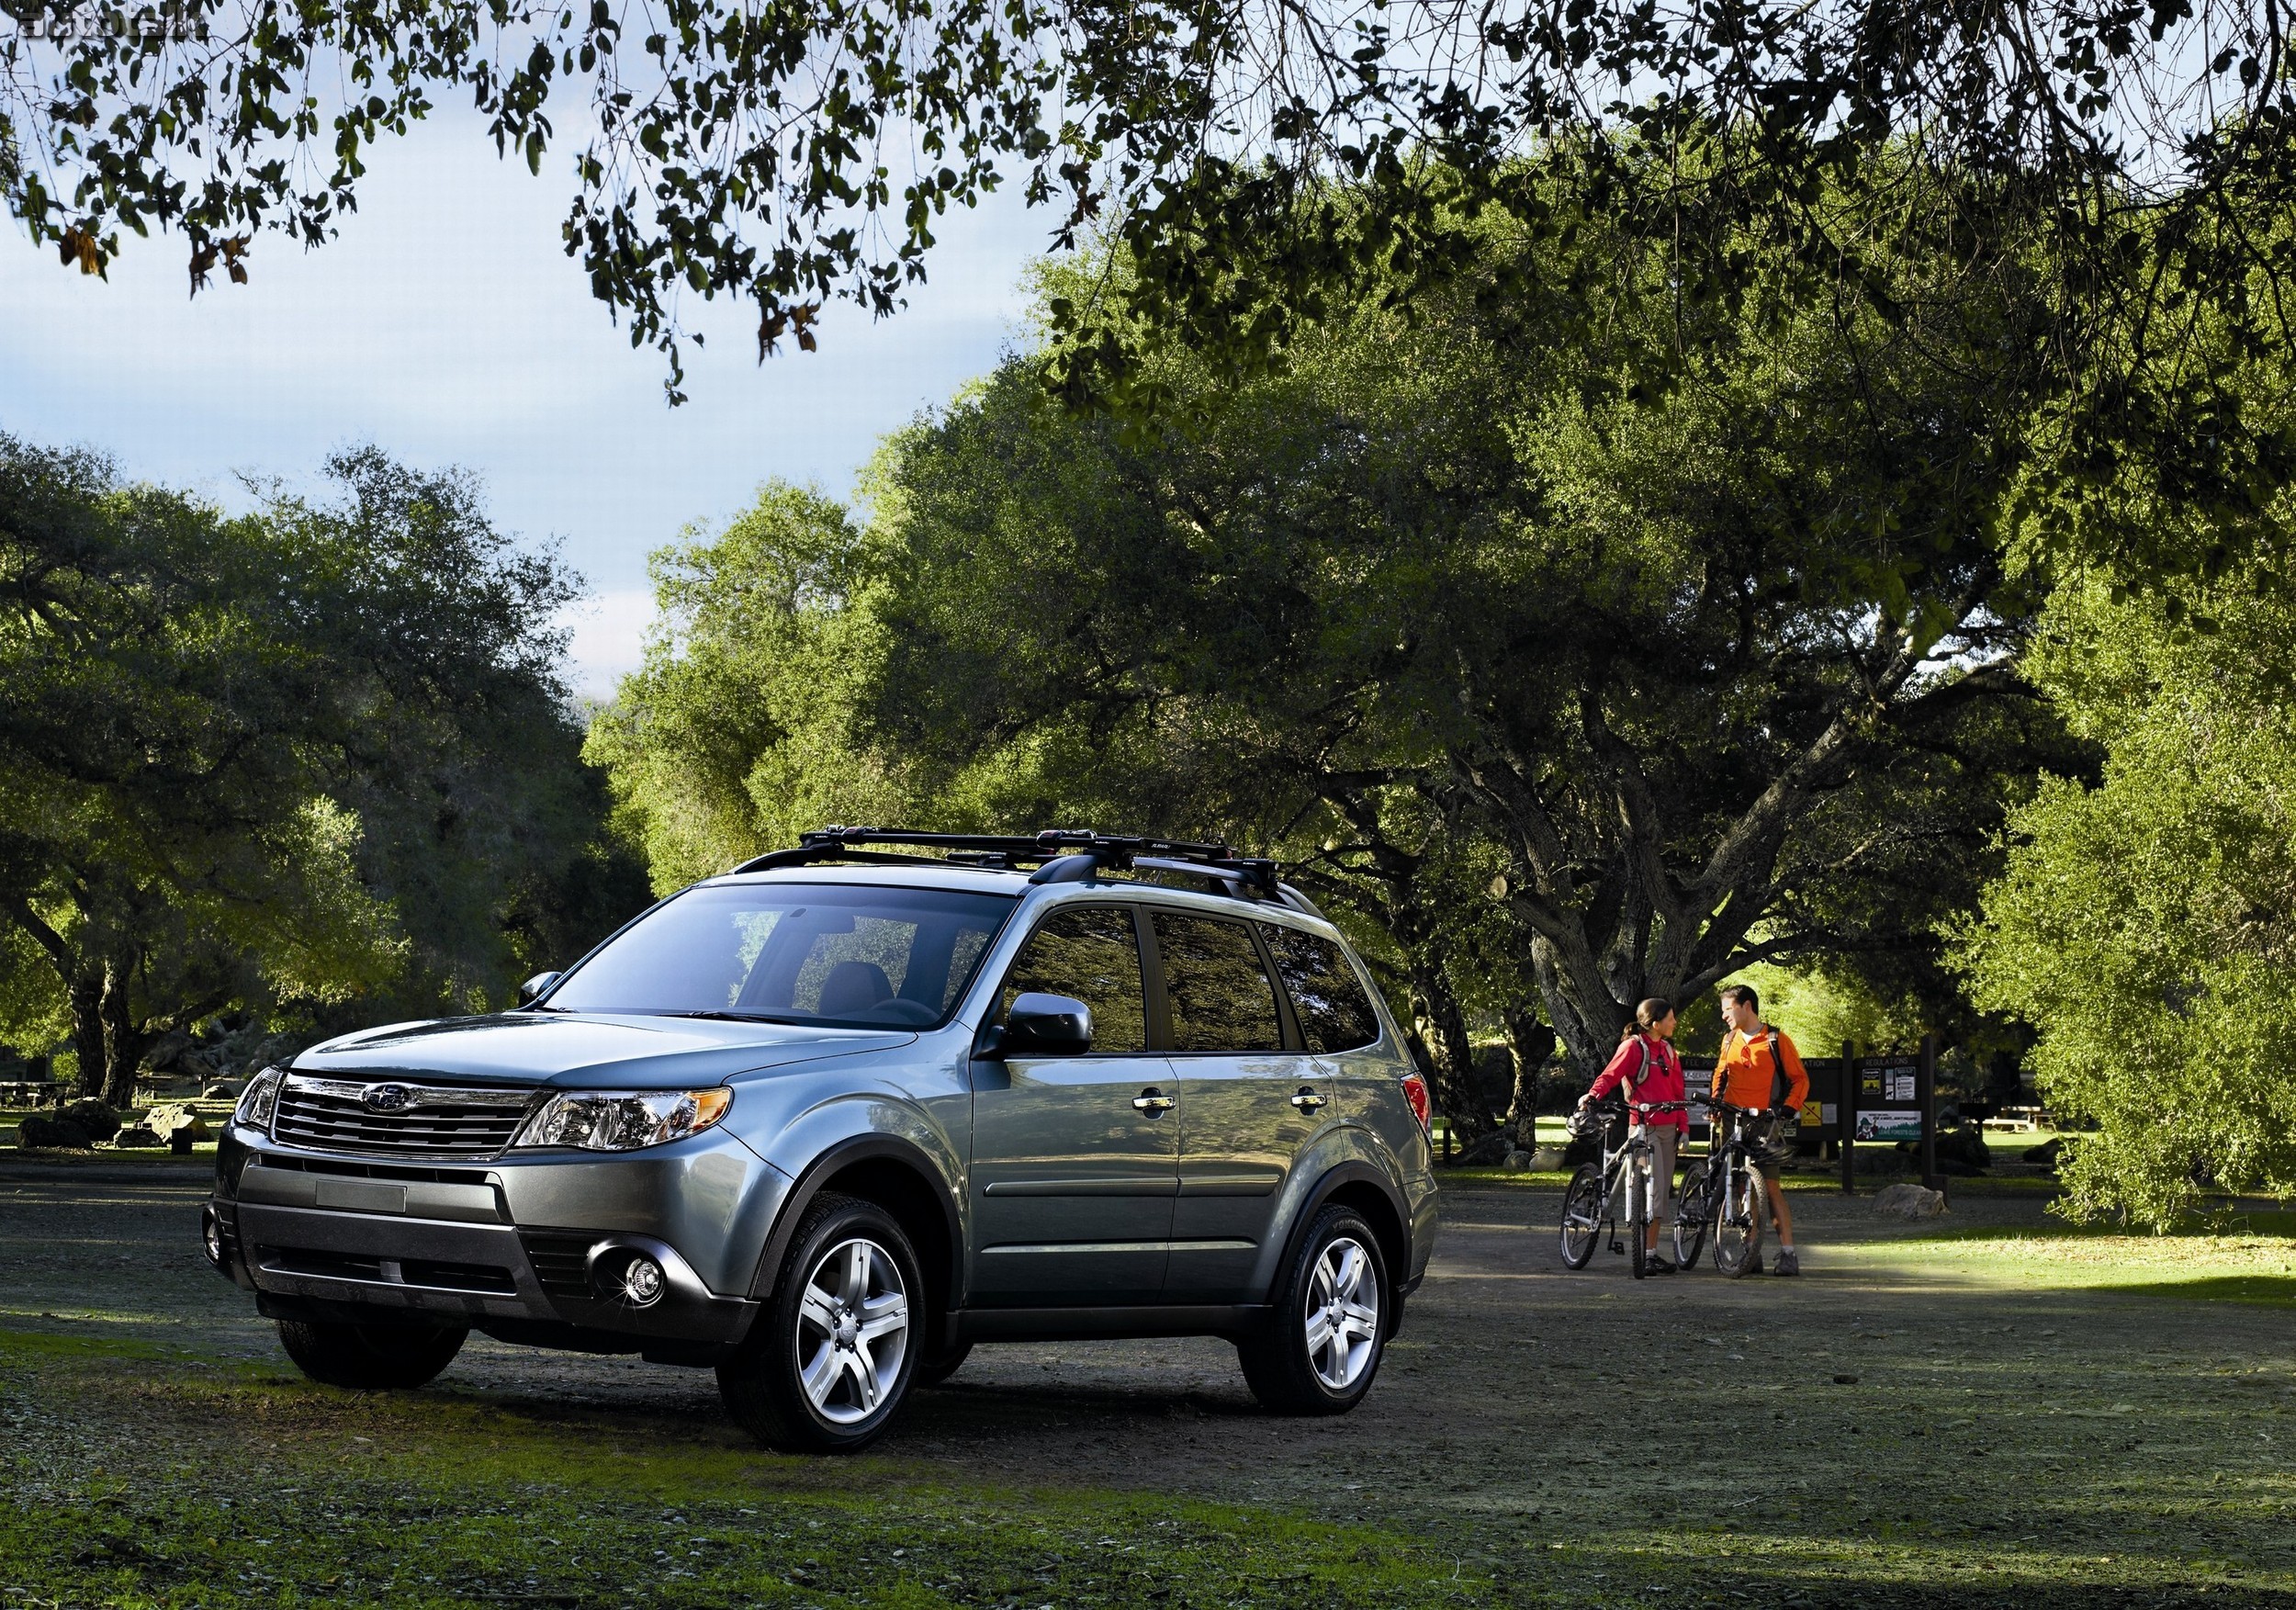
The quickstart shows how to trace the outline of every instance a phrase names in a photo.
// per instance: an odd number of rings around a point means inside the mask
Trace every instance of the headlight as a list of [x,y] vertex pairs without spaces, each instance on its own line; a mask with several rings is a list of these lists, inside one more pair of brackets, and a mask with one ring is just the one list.
[[275,1066],[264,1069],[253,1076],[243,1089],[234,1114],[234,1121],[267,1131],[272,1123],[281,1086],[285,1076],[282,1070]]
[[526,1124],[515,1144],[522,1146],[568,1146],[603,1151],[636,1149],[679,1140],[716,1125],[730,1109],[732,1090],[720,1088],[682,1092],[570,1092],[553,1097]]

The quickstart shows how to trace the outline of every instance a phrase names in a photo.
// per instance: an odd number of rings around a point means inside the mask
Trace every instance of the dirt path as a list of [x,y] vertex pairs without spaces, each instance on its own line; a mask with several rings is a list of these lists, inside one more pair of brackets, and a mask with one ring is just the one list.
[[[1930,1243],[1829,1192],[1796,1195],[1806,1276],[1725,1281],[1710,1271],[1637,1283],[1607,1251],[1580,1275],[1562,1269],[1552,1243],[1555,1192],[1468,1186],[1446,1193],[1441,1251],[1370,1399],[1342,1421],[1272,1421],[1251,1406],[1226,1345],[1208,1341],[985,1347],[947,1388],[920,1395],[884,1453],[1000,1483],[1131,1485],[1357,1517],[1449,1540],[1459,1559],[1503,1578],[1542,1548],[1601,1533],[1616,1548],[1695,1536],[1711,1557],[1788,1549],[1797,1566],[1903,1546],[1929,1564],[2012,1544],[2074,1583],[2085,1576],[2215,1585],[2255,1603],[2296,1591],[2296,1318],[2290,1308],[1993,1284],[1981,1263],[1940,1264]],[[0,1181],[0,1326],[137,1337],[205,1352],[279,1357],[242,1295],[207,1272],[191,1243],[198,1192],[189,1187]],[[472,1343],[441,1385],[540,1416],[644,1416],[674,1436],[730,1444],[707,1373]],[[1947,1222],[1958,1232],[2043,1225],[2037,1200],[1970,1199]]]

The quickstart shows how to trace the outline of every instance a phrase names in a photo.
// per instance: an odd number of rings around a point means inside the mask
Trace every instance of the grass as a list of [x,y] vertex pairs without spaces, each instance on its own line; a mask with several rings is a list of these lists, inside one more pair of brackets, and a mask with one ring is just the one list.
[[2133,1234],[2108,1225],[2005,1233],[1997,1229],[1935,1228],[1840,1250],[1844,1259],[1869,1269],[1900,1268],[1942,1288],[1994,1287],[2026,1291],[2067,1290],[2110,1291],[2163,1298],[2296,1306],[2296,1242],[2289,1236],[2294,1213],[2266,1211],[2232,1216],[2245,1228],[2229,1234],[2203,1221],[2161,1235]]
[[[1657,1357],[1578,1329],[1563,1306],[1517,1389],[1553,1406],[1503,1481],[1424,1445],[1441,1485],[1508,1503],[1410,1512],[1374,1491],[1300,1511],[1163,1492],[968,1480],[963,1465],[890,1457],[817,1462],[764,1454],[707,1419],[655,1420],[453,1387],[414,1395],[343,1393],[308,1385],[279,1363],[81,1327],[0,1329],[0,1609],[351,1605],[968,1610],[1146,1606],[1148,1610],[1416,1610],[1420,1606],[1780,1604],[2069,1610],[2169,1604],[2296,1606],[2296,1477],[2269,1438],[2296,1433],[2296,1380],[2286,1348],[2156,1357],[2200,1303],[2284,1301],[2296,1213],[2227,1215],[2162,1238],[2095,1229],[1917,1228],[1829,1244],[1828,1257],[1889,1277],[1847,1325],[1834,1307],[1775,1312],[1774,1355],[1734,1338],[1763,1322],[1708,1309]],[[1694,1375],[1715,1364],[1735,1383],[1725,1425],[1687,1397],[1671,1423],[1629,1420],[1626,1393],[1652,1369]],[[1153,1444],[1154,1408],[1072,1408],[1038,1435]],[[1382,1458],[1354,1421],[1329,1445],[1267,1425],[1271,1462]],[[1822,1293],[1816,1282],[1730,1291],[1765,1312]],[[2157,1324],[2124,1302],[2086,1303],[2083,1293],[2161,1300]],[[1429,1397],[1413,1413],[1473,1416],[1480,1405]],[[1728,1436],[1724,1466],[1705,1459],[1707,1434]]]
[[[2296,1483],[2258,1436],[2290,1415],[2284,1358],[2235,1359],[2163,1397],[2144,1357],[2095,1353],[2052,1388],[2027,1354],[1988,1349],[1943,1367],[1909,1347],[1806,1326],[1780,1368],[1738,1365],[1729,1473],[1703,1468],[1697,1409],[1620,1454],[1628,1424],[1602,1405],[1638,1374],[1612,1349],[1564,1344],[1522,1389],[1555,1400],[1552,1432],[1522,1449],[1539,1473],[1536,1505],[1397,1520],[1367,1492],[1368,1521],[1144,1491],[968,1481],[961,1465],[901,1458],[806,1460],[766,1454],[708,1419],[654,1419],[447,1388],[420,1394],[351,1394],[311,1386],[274,1362],[126,1336],[0,1329],[0,1604],[205,1610],[210,1605],[550,1605],[555,1608],[996,1610],[1144,1605],[1152,1610],[1417,1610],[1418,1605],[1668,1605],[1671,1603],[2063,1607],[2170,1603],[2296,1603],[2286,1535]],[[1990,1290],[2047,1300],[2075,1321],[2088,1292],[2247,1304],[2283,1286],[2293,1215],[2253,1215],[2232,1234],[2200,1226],[2167,1238],[2099,1231],[1919,1231],[1829,1249],[1921,1292],[1908,1302],[2008,1318]],[[1697,1334],[1675,1370],[1732,1357],[1718,1334]],[[2060,1332],[2021,1313],[2018,1348],[2055,1348]],[[2090,1316],[2109,1349],[2117,1322]],[[1731,1333],[1719,1311],[1696,1330]],[[1430,1414],[1475,1411],[1431,1400]]]
[[337,1393],[264,1368],[103,1339],[0,1331],[0,1413],[9,1424],[0,1452],[0,1574],[12,1604],[180,1607],[246,1604],[408,1606],[510,1603],[552,1605],[926,1607],[1134,1604],[1388,1607],[1491,1603],[1457,1574],[1457,1561],[1405,1536],[1245,1507],[1088,1489],[1035,1492],[962,1484],[888,1460],[813,1461],[772,1456],[726,1437],[698,1445],[611,1418],[545,1421],[453,1395],[393,1396]]

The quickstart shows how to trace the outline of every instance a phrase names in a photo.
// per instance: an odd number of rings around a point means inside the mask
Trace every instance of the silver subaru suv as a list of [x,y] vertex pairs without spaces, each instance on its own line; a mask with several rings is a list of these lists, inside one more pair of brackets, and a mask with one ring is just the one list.
[[419,1387],[445,1368],[473,1328],[502,1341],[714,1368],[731,1416],[764,1442],[787,1450],[850,1451],[883,1433],[912,1388],[949,1378],[977,1342],[1212,1334],[1233,1342],[1250,1390],[1279,1413],[1340,1413],[1363,1397],[1428,1261],[1435,1225],[1426,1089],[1358,959],[1273,864],[1206,845],[1058,831],[1015,839],[832,828],[660,901],[565,972],[530,980],[518,1010],[373,1030],[326,1041],[251,1081],[223,1140],[203,1238],[214,1267],[250,1291],[307,1376],[347,1388]]

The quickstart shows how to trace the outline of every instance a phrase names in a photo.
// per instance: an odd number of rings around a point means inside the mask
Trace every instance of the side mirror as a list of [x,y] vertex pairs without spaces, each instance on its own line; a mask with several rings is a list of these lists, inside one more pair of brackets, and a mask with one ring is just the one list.
[[563,975],[557,971],[546,971],[534,975],[526,980],[518,987],[517,1005],[521,1008],[527,1006],[546,993]]
[[978,1054],[985,1058],[1079,1054],[1089,1051],[1092,1043],[1091,1013],[1086,1004],[1071,997],[1034,992],[1019,995],[1008,1010],[1003,1024],[993,1027],[983,1035]]

